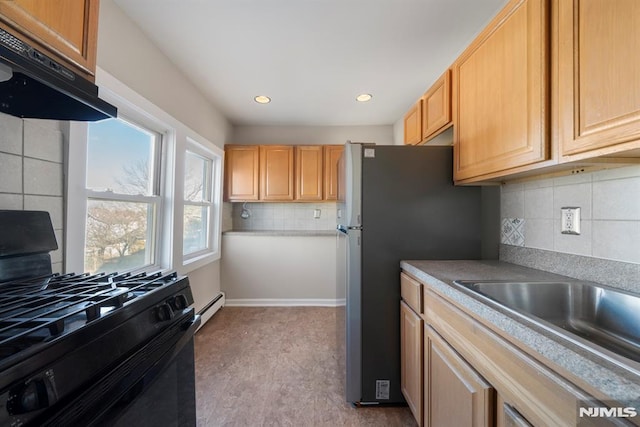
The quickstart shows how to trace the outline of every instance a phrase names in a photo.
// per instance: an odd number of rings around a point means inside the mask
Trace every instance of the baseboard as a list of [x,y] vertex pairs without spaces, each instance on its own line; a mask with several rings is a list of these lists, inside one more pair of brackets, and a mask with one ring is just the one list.
[[197,313],[201,316],[201,323],[198,329],[202,327],[216,312],[226,304],[225,294],[221,291],[214,299],[201,310]]
[[272,299],[267,298],[263,299],[227,299],[225,306],[245,306],[249,307],[254,306],[258,307],[259,306],[263,307],[268,306],[316,306],[335,307],[340,305],[340,300],[334,299]]

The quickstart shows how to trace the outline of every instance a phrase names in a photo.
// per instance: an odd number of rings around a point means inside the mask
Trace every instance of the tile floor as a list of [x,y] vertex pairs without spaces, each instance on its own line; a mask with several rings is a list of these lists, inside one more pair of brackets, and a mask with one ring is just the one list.
[[323,307],[224,307],[195,336],[196,366],[196,395],[199,427],[236,426],[333,426],[417,426],[409,410],[405,407],[354,408],[343,401],[343,388],[336,357],[336,309]]

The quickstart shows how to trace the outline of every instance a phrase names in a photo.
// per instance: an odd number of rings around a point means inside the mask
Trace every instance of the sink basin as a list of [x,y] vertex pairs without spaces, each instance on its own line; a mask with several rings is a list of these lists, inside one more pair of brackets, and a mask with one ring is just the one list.
[[[456,281],[454,284],[490,304],[499,306],[546,329],[596,351],[604,349],[605,356],[612,356],[617,361],[628,365],[627,359],[640,363],[640,295],[594,283],[577,281],[557,282],[512,282],[490,281]],[[640,365],[634,364],[637,369]]]

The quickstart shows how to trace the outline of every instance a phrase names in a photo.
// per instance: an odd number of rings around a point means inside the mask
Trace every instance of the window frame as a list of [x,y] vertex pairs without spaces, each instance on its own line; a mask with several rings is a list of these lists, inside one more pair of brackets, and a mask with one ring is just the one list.
[[[161,231],[162,218],[164,214],[165,196],[166,189],[162,182],[166,171],[163,152],[164,140],[164,132],[158,130],[159,126],[156,122],[152,125],[155,129],[151,128],[148,121],[141,124],[139,120],[131,119],[126,113],[118,115],[117,119],[125,123],[139,128],[156,136],[154,155],[152,159],[154,163],[154,173],[151,184],[153,188],[152,195],[138,195],[114,192],[109,190],[94,190],[86,187],[86,168],[89,161],[85,160],[85,181],[84,192],[87,213],[83,222],[85,229],[85,238],[83,246],[83,255],[86,249],[86,234],[88,207],[89,201],[104,201],[140,203],[152,205],[154,212],[153,221],[147,227],[152,226],[152,232],[147,234],[152,236],[152,243],[150,247],[152,262],[134,268],[121,271],[126,272],[161,268],[159,257],[162,248]],[[89,123],[87,126],[87,140]]]
[[[177,270],[178,274],[186,274],[219,259],[221,252],[222,188],[224,153],[222,148],[201,136],[99,67],[95,80],[100,87],[100,97],[118,107],[120,117],[127,118],[162,135],[161,149],[158,154],[162,156],[160,179],[162,205],[157,217],[155,264],[135,271]],[[67,122],[65,131],[68,142],[66,157],[67,172],[65,186],[66,207],[65,248],[65,271],[83,272],[87,205],[86,181],[87,155],[87,124],[82,122]],[[210,237],[212,244],[209,250],[195,256],[191,254],[185,258],[183,254],[184,165],[186,150],[198,151],[213,160],[212,200],[213,204]]]
[[[180,242],[182,267],[194,264],[198,265],[204,262],[220,259],[221,224],[222,208],[222,180],[223,154],[221,150],[217,152],[207,147],[192,137],[187,137],[183,152],[182,166],[185,168],[181,174],[182,182],[180,187],[181,193],[180,199],[182,210],[181,221],[182,219],[181,229],[182,233]],[[208,191],[210,200],[209,202],[193,202],[185,200],[184,189],[184,181],[186,173],[186,161],[188,151],[210,161],[211,167],[208,176],[209,181],[208,183],[209,187]],[[186,205],[193,206],[209,206],[208,228],[207,239],[209,243],[207,248],[189,254],[184,253],[184,209]]]

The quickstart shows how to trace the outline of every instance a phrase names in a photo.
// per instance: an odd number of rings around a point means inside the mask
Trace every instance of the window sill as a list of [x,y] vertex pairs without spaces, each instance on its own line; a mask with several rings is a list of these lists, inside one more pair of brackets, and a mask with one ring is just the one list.
[[189,259],[183,260],[182,265],[179,269],[180,274],[186,274],[188,273],[220,259],[220,251],[216,252],[211,252],[199,255]]

